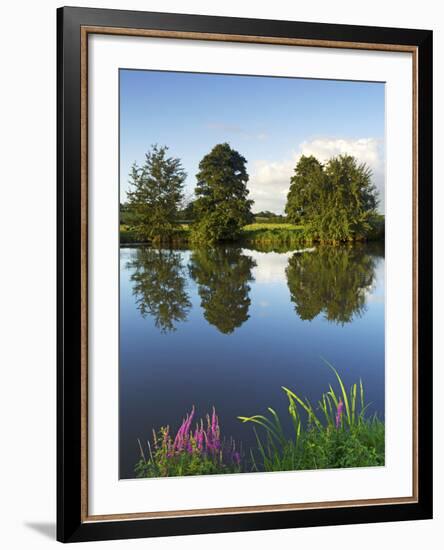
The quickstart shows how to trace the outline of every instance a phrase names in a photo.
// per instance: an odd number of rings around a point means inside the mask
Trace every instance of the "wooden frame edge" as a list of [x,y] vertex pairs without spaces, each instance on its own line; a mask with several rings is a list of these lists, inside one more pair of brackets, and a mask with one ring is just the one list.
[[[383,44],[364,42],[349,42],[330,40],[283,38],[246,35],[160,30],[82,25],[81,30],[81,252],[81,332],[82,336],[81,351],[81,422],[82,428],[81,443],[81,524],[121,520],[128,521],[147,519],[213,516],[304,510],[346,508],[360,506],[374,506],[392,504],[414,504],[419,502],[418,462],[419,458],[418,443],[418,309],[418,244],[419,240],[418,213],[418,59],[418,46]],[[413,466],[412,479],[413,495],[408,497],[395,497],[379,499],[370,499],[292,504],[265,505],[156,512],[98,515],[89,515],[88,508],[88,313],[88,104],[88,34],[115,35],[177,39],[218,41],[296,46],[403,52],[412,54],[413,92],[412,118],[413,184],[413,384],[413,435],[412,450]]]
[[121,520],[126,521],[142,519],[153,519],[210,516],[220,515],[247,514],[307,510],[348,508],[359,506],[380,506],[388,504],[414,504],[418,502],[417,498],[413,497],[402,497],[386,499],[366,499],[350,501],[330,501],[293,504],[262,505],[252,506],[231,507],[200,509],[149,512],[95,515],[87,516],[84,520],[85,523],[92,523],[96,522]]
[[311,47],[351,49],[383,51],[395,51],[400,52],[413,53],[417,50],[417,46],[384,44],[365,42],[355,42],[313,39],[285,38],[248,35],[203,32],[181,31],[175,31],[152,29],[140,29],[134,28],[112,27],[84,25],[81,30],[88,34],[117,35],[143,37],[174,39],[197,40],[246,43]]
[[88,325],[88,194],[88,34],[83,27],[81,33],[81,522],[85,521],[88,515]]

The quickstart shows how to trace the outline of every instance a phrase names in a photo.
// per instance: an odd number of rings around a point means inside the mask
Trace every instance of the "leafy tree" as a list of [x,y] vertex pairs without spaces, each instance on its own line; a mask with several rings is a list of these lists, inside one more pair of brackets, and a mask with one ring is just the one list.
[[313,156],[306,156],[302,155],[296,166],[294,175],[289,182],[291,182],[286,205],[285,210],[288,220],[293,223],[299,224],[311,219],[319,202],[325,183],[325,175],[322,164]]
[[154,145],[145,156],[145,161],[141,167],[134,163],[130,175],[130,184],[132,189],[128,193],[128,208],[132,210],[133,216],[130,220],[130,229],[134,231],[140,239],[158,242],[170,241],[174,235],[177,223],[177,211],[183,197],[183,186],[186,176],[179,159],[167,156],[167,147]]
[[248,311],[251,302],[249,296],[250,287],[248,283],[253,280],[251,271],[255,264],[254,260],[249,256],[242,254],[240,248],[201,248],[193,251],[189,267],[191,277],[197,282],[199,295],[206,320],[224,334],[229,334],[239,327],[249,318]]
[[210,243],[220,241],[227,241],[239,238],[243,226],[253,220],[251,209],[252,201],[247,198],[249,192],[246,186],[249,178],[246,169],[246,159],[233,149],[226,142],[215,146],[200,162],[195,192],[196,198],[194,205],[197,221],[193,229],[193,240]]
[[129,203],[121,203],[120,206],[120,224],[126,225],[129,226],[136,224],[138,219],[138,216],[128,204]]
[[147,248],[138,248],[133,259],[127,263],[127,268],[134,270],[130,278],[133,284],[133,291],[138,309],[143,317],[150,316],[154,319],[155,325],[161,332],[165,333],[176,330],[176,323],[185,321],[191,305],[186,289],[186,280],[180,253],[178,251]]
[[311,320],[322,313],[328,321],[334,322],[342,325],[351,321],[354,316],[359,316],[364,313],[366,305],[366,293],[374,284],[376,263],[374,254],[369,254],[365,247],[325,247],[321,246],[312,252],[295,253],[290,259],[286,270],[287,282],[290,292],[291,301],[295,303],[295,310],[302,320]]
[[321,165],[313,156],[308,157],[302,156],[296,167],[287,198],[286,210],[289,220],[295,223],[303,222],[306,228],[306,235],[321,242],[341,242],[365,239],[372,229],[372,222],[377,215],[376,209],[378,204],[377,193],[376,189],[372,182],[372,172],[364,163],[358,163],[356,159],[349,155],[340,155],[329,160],[325,166]]

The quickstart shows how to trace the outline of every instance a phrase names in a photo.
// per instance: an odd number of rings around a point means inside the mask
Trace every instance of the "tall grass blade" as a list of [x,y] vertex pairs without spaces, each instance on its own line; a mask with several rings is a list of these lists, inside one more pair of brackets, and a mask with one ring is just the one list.
[[336,376],[339,383],[344,401],[347,416],[348,424],[351,425],[351,414],[349,402],[347,394],[347,392],[340,376],[334,366],[330,363],[324,358],[320,358],[332,369]]
[[361,407],[361,411],[364,407],[364,391],[363,386],[362,379],[360,379],[360,395]]

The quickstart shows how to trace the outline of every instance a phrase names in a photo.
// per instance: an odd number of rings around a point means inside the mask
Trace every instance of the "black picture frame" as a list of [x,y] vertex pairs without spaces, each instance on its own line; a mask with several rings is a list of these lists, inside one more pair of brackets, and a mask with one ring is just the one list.
[[[315,526],[427,519],[432,517],[432,31],[420,30],[221,17],[84,8],[64,7],[57,10],[57,125],[58,141],[57,160],[58,198],[57,208],[58,218],[58,312],[57,451],[58,455],[57,516],[57,540],[71,542],[236,531],[276,529]],[[82,422],[82,396],[81,377],[82,343],[81,226],[81,164],[82,158],[81,135],[81,30],[83,26],[137,29],[301,39],[305,40],[414,46],[417,50],[417,263],[417,343],[418,365],[417,396],[417,420],[418,490],[416,502],[289,510],[234,513],[107,521],[86,521],[82,515],[81,488],[85,481],[81,466]]]

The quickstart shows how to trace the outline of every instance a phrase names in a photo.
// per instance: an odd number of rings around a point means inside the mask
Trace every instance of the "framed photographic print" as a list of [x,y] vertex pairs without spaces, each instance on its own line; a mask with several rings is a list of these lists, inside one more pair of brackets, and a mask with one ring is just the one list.
[[432,31],[78,8],[58,9],[58,539],[66,542],[432,518]]

